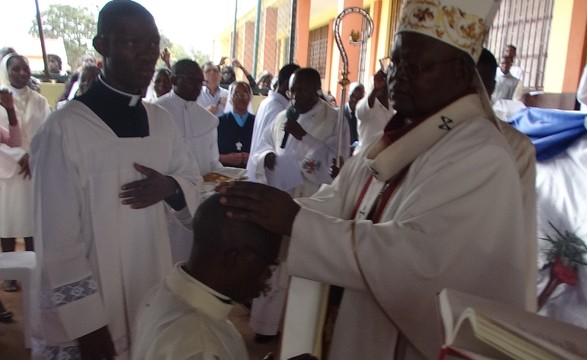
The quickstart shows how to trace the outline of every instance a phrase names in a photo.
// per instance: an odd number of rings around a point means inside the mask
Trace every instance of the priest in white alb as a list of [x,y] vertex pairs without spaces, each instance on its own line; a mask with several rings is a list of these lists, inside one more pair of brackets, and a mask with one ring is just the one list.
[[[202,179],[197,164],[189,154],[181,136],[168,112],[158,106],[140,101],[151,79],[159,53],[160,35],[152,15],[142,6],[130,0],[118,0],[107,3],[100,12],[94,46],[104,59],[103,74],[85,93],[48,117],[33,139],[31,147],[35,201],[35,236],[41,295],[40,331],[33,347],[33,358],[59,359],[128,359],[131,354],[131,332],[141,299],[150,288],[159,283],[172,267],[164,203],[188,217],[198,204]],[[133,39],[132,46],[120,39]]]

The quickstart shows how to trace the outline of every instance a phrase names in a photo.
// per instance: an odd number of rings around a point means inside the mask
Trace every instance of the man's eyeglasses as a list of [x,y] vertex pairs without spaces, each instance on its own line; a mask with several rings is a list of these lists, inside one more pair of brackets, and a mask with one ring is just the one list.
[[395,60],[391,59],[387,68],[385,72],[388,77],[391,76],[396,75],[398,71],[403,71],[403,75],[404,74],[410,77],[415,77],[419,76],[423,73],[428,72],[438,65],[451,62],[456,60],[460,60],[462,58],[456,57],[430,62],[414,62],[403,59]]

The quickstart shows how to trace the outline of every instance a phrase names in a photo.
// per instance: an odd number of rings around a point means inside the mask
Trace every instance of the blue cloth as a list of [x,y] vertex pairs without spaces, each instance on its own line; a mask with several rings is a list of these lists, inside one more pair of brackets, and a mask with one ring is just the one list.
[[566,148],[576,140],[587,133],[585,118],[587,114],[576,111],[568,111],[552,109],[532,108],[527,108],[517,113],[509,119],[509,123],[518,130],[527,135],[535,146],[537,161],[543,161],[549,159],[558,154],[566,150]]
[[233,111],[233,112],[230,113],[232,114],[235,121],[241,128],[244,127],[245,124],[249,116],[249,114],[248,112],[241,116]]

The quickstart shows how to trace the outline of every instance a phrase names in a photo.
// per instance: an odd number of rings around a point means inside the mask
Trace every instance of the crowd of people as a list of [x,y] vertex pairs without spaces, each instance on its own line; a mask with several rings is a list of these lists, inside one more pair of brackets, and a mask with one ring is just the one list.
[[[264,71],[257,81],[237,59],[199,64],[191,59],[172,60],[168,49],[159,50],[160,35],[153,14],[133,0],[111,0],[100,10],[93,46],[101,60],[87,53],[73,76],[65,76],[59,56],[48,56],[52,80],[66,83],[66,89],[54,110],[37,90],[26,58],[11,49],[3,49],[0,70],[0,233],[2,252],[15,251],[15,238],[24,238],[25,250],[36,251],[38,264],[39,326],[34,331],[32,355],[36,359],[248,359],[246,346],[228,316],[236,301],[251,306],[250,323],[258,343],[281,337],[281,358],[310,359],[436,359],[443,341],[435,325],[437,293],[447,287],[512,305],[521,310],[536,311],[536,241],[535,152],[528,138],[497,118],[491,108],[520,94],[524,73],[516,63],[516,46],[507,45],[499,61],[483,46],[485,32],[455,40],[443,27],[447,22],[424,23],[417,13],[419,0],[405,0],[389,61],[374,74],[371,89],[353,82],[339,109],[330,92],[324,95],[318,70],[286,63],[275,76]],[[492,6],[480,7],[471,12],[459,11],[463,24],[492,24]],[[205,186],[210,174],[221,174],[227,169],[237,170],[247,181],[215,182],[213,190]],[[0,301],[0,321],[10,321],[12,314]],[[8,279],[3,283],[4,291],[18,291],[18,282]],[[254,111],[253,96],[265,97]]]

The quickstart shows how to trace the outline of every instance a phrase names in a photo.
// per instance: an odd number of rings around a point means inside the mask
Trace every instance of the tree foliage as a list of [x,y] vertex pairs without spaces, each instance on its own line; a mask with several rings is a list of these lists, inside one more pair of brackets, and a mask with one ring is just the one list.
[[[63,38],[65,48],[67,55],[67,61],[74,70],[77,67],[82,55],[90,49],[88,46],[96,33],[96,23],[95,16],[91,11],[84,7],[74,7],[67,5],[50,5],[46,11],[41,12],[41,20],[43,24],[43,31],[46,38]],[[36,18],[35,18],[29,31],[30,34],[38,37],[38,27]]]

